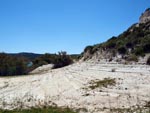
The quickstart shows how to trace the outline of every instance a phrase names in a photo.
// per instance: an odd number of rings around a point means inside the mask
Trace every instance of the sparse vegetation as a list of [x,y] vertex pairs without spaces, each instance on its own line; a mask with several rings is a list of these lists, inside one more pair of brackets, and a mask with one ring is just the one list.
[[54,68],[53,66],[54,70],[55,68],[59,68],[69,65],[73,63],[73,60],[70,55],[67,55],[67,53],[63,51],[61,52],[60,52],[57,54],[48,54],[48,53],[41,56],[35,59],[33,62],[34,65],[32,66],[37,67],[48,64],[54,64]]
[[111,113],[150,113],[150,102],[149,101],[145,103],[146,104],[141,106],[139,105],[134,106],[127,108],[112,108],[110,109]]
[[92,54],[93,52],[93,46],[87,46],[84,50],[86,53],[87,51]]
[[[89,57],[93,55],[96,51],[105,51],[107,53],[111,53],[114,58],[117,54],[118,53],[124,56],[130,56],[130,58],[125,60],[131,61],[135,61],[135,62],[139,61],[137,60],[139,56],[145,56],[145,54],[150,53],[150,22],[146,22],[148,23],[136,24],[132,25],[128,30],[119,35],[120,36],[110,38],[109,40],[103,43],[94,45],[92,46],[87,46],[84,52],[85,54],[88,50],[91,55],[89,55]],[[136,55],[137,57],[137,58],[135,57]],[[106,57],[105,55],[104,57]]]
[[98,80],[92,81],[88,84],[90,84],[89,88],[93,90],[97,88],[105,87],[106,88],[109,86],[114,86],[116,83],[115,79],[107,78],[102,79],[104,80]]
[[132,54],[133,55],[129,55],[127,59],[127,61],[131,61],[138,62],[138,57],[136,55]]
[[51,107],[46,107],[42,108],[34,108],[23,110],[21,109],[17,110],[19,109],[13,110],[0,110],[0,113],[77,113],[77,112],[69,108],[65,108]]
[[118,48],[119,55],[120,54],[125,54],[127,51],[125,47],[122,47]]

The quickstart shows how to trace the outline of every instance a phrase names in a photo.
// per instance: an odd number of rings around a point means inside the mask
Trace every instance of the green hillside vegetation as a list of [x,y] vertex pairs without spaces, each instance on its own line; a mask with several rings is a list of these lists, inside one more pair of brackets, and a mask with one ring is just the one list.
[[60,52],[57,54],[49,54],[47,53],[39,57],[34,60],[33,61],[33,67],[37,67],[48,64],[54,64],[54,68],[53,66],[54,70],[55,68],[59,68],[69,65],[73,63],[73,61],[72,57],[65,52]]
[[[23,56],[17,55],[8,54],[4,53],[0,53],[0,76],[5,76],[22,75],[26,75],[33,70],[38,67],[43,65],[50,64],[54,64],[54,68],[53,66],[54,70],[55,68],[59,68],[69,65],[73,63],[73,59],[76,59],[76,61],[78,57],[79,56],[75,55],[72,57],[65,52],[60,52],[57,54],[49,54],[47,53],[43,55],[41,55],[37,57],[37,54],[36,57],[32,60],[28,57],[33,55],[34,54],[30,55],[32,54],[26,54]],[[30,66],[27,65],[30,63],[32,62],[32,65]],[[25,57],[26,55],[28,56],[26,57]]]
[[27,74],[28,72],[27,64],[28,60],[26,58],[22,57],[17,57],[8,55],[4,53],[0,53],[0,76],[7,76],[16,75],[20,75]]
[[95,46],[87,46],[85,49],[83,54],[87,52],[88,50],[91,55],[93,55],[96,51],[100,50],[109,51],[113,55],[112,57],[116,56],[117,53],[122,54],[120,55],[126,56],[125,59],[131,61],[131,60],[136,61],[139,56],[144,56],[148,53],[150,53],[150,22],[148,22],[146,23],[136,24],[132,25],[129,29],[120,35],[119,36],[110,38],[109,40],[103,43],[94,45]]

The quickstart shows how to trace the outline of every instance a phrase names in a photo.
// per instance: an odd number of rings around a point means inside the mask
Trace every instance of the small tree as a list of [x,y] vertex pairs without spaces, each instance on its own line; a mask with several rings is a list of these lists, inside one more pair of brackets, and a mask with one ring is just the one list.
[[68,55],[67,56],[67,52],[63,51],[62,51],[58,53],[58,56],[55,60],[53,69],[54,68],[59,68],[72,64],[73,62],[72,58]]
[[125,47],[122,47],[118,48],[119,55],[120,54],[125,54],[127,51]]
[[12,56],[4,53],[0,53],[0,76],[6,76],[10,75],[8,76],[17,75],[27,74],[27,68],[26,63],[27,63],[25,58],[21,57]]
[[87,46],[84,50],[84,52],[90,52],[88,53],[93,54],[94,53],[93,48],[93,46]]
[[145,56],[144,51],[142,47],[139,47],[134,50],[135,55],[140,56],[144,56],[144,54]]

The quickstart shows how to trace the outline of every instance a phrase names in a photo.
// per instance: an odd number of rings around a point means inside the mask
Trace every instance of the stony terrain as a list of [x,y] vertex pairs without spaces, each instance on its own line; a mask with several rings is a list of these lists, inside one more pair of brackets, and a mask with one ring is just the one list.
[[140,19],[140,23],[145,23],[149,21],[150,19],[150,8],[149,8],[141,15]]
[[53,68],[53,64],[47,64],[49,65],[45,65],[41,66],[30,72],[30,74],[41,74],[45,73],[51,69]]
[[[65,107],[67,106],[73,108],[82,110],[82,112],[95,113],[107,113],[111,109],[119,108],[123,109],[135,106],[143,106],[150,101],[150,66],[144,65],[129,65],[119,64],[115,62],[108,63],[104,62],[99,62],[87,61],[85,62],[79,62],[69,66],[63,68],[52,70],[51,69],[47,71],[44,74],[14,77],[0,78],[0,108],[6,109],[23,108],[37,107],[50,105],[57,106]],[[103,79],[106,78],[115,79],[115,85],[111,85],[106,87],[97,87],[93,89],[89,88],[91,81],[105,80]]]

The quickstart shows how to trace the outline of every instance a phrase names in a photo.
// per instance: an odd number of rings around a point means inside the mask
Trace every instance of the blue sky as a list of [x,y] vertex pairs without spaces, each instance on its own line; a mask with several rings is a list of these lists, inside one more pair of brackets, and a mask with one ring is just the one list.
[[150,0],[0,0],[0,52],[9,52],[13,53],[20,52],[51,53],[55,53],[62,50],[66,51],[71,54],[74,53],[81,53],[86,45],[91,45],[105,41],[113,36],[117,36],[124,31],[131,25],[138,22],[140,14],[146,10],[150,5]]

